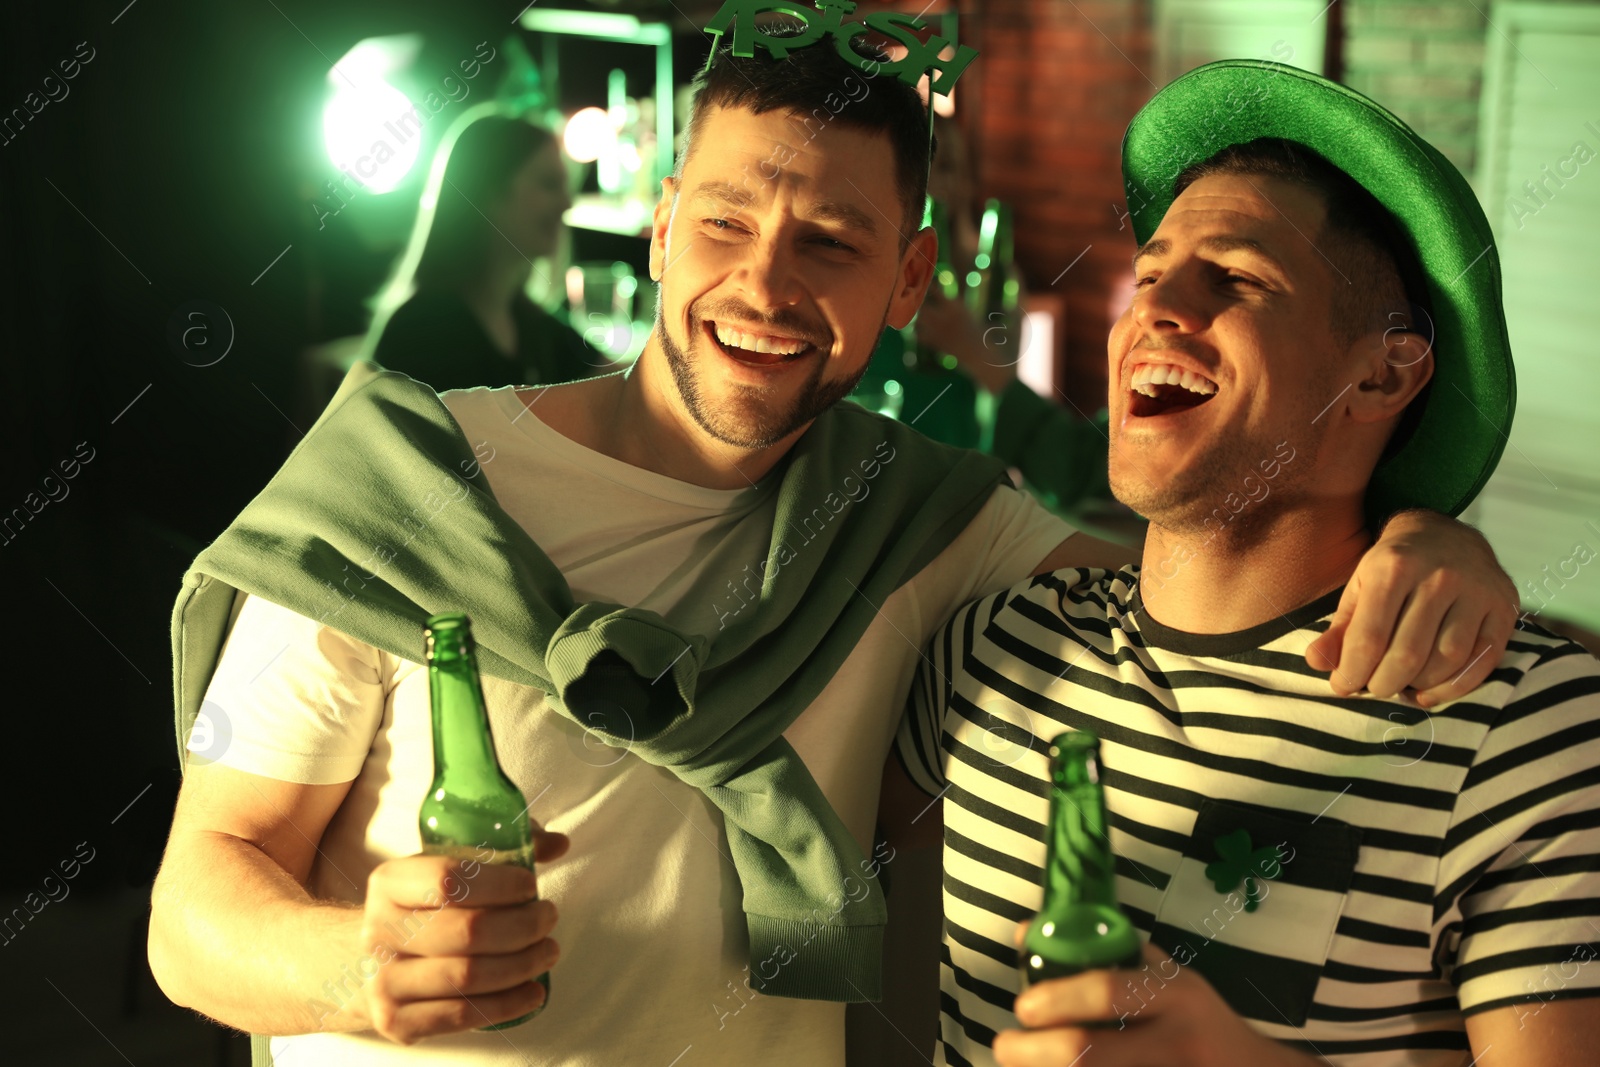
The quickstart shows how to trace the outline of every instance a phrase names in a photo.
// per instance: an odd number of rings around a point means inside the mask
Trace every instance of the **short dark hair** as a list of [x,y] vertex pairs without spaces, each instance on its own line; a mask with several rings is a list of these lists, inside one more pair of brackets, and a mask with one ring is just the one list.
[[[791,51],[780,61],[759,47],[751,57],[734,56],[728,43],[719,47],[710,66],[695,78],[691,115],[686,127],[684,149],[677,162],[675,174],[680,177],[706,113],[714,107],[745,109],[757,114],[778,110],[797,113],[803,126],[816,138],[832,123],[886,135],[890,142],[906,231],[902,231],[902,244],[922,225],[929,166],[934,148],[928,111],[916,88],[894,76],[858,69],[839,55],[830,41]],[[889,63],[889,56],[858,37],[850,42],[858,55],[878,63]],[[791,25],[763,26],[771,36],[786,36],[796,31]],[[854,85],[867,90],[856,99]]]
[[[1188,166],[1174,179],[1173,199],[1199,179],[1214,175],[1248,175],[1274,178],[1311,188],[1321,195],[1327,213],[1317,244],[1347,284],[1334,286],[1331,326],[1335,337],[1348,344],[1376,326],[1395,325],[1388,313],[1400,311],[1411,328],[1425,336],[1431,334],[1433,322],[1420,262],[1391,213],[1364,187],[1316,151],[1298,142],[1279,138],[1259,138],[1250,142],[1228,146],[1202,161]],[[1408,439],[1425,406],[1427,387],[1407,407],[1390,439],[1384,455],[1385,459]],[[1428,321],[1415,323],[1415,309],[1420,309]]]

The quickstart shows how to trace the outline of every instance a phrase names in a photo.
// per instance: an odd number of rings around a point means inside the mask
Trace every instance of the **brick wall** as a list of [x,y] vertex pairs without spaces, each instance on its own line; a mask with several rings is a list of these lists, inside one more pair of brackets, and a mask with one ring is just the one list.
[[1466,174],[1471,175],[1475,162],[1479,102],[1485,54],[1487,0],[1477,5],[1460,0],[1344,0],[1344,83],[1382,103],[1433,144]]
[[1114,305],[1131,276],[1132,230],[1119,228],[1124,200],[1120,175],[1120,142],[1129,120],[1156,90],[1143,74],[1151,69],[1150,5],[1142,0],[987,0],[965,20],[964,39],[982,52],[961,85],[970,94],[960,105],[977,166],[980,195],[1000,197],[1013,205],[1017,231],[1017,254],[1030,291],[1059,293],[1067,306],[1061,377],[1065,393],[1087,411],[1102,405],[1105,397],[1105,344]]
[[[1342,0],[1346,29],[1344,83],[1376,99],[1404,120],[1471,178],[1477,161],[1478,110],[1487,41],[1500,32],[1489,23],[1490,0]],[[1549,3],[1594,4],[1597,0],[1544,0]]]
[[[1030,290],[1060,294],[1067,309],[1061,364],[1063,390],[1080,407],[1103,404],[1105,341],[1112,317],[1126,301],[1132,237],[1121,225],[1120,143],[1125,126],[1153,93],[1152,5],[1145,0],[955,0],[963,15],[962,40],[979,48],[982,56],[962,79],[960,113],[975,156],[980,196],[997,196],[1013,204],[1017,228],[1017,254]],[[1344,30],[1341,81],[1393,110],[1470,177],[1474,170],[1486,41],[1495,31],[1487,22],[1490,0],[1339,0]]]

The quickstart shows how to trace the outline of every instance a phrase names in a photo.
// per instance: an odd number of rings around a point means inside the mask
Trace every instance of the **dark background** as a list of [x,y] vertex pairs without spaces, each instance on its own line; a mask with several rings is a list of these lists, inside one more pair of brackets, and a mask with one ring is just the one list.
[[[318,163],[321,92],[330,64],[364,36],[422,30],[429,44],[417,67],[445,73],[479,41],[503,39],[519,6],[496,4],[247,2],[236,4],[142,0],[123,11],[121,2],[44,5],[6,26],[0,58],[0,110],[14,108],[85,41],[96,53],[67,87],[0,150],[3,366],[1,511],[18,507],[53,472],[65,488],[0,549],[0,596],[14,618],[9,749],[16,788],[8,881],[27,886],[86,837],[101,851],[74,884],[147,881],[154,871],[179,780],[171,711],[169,613],[187,563],[264,484],[300,433],[292,424],[297,353],[308,344],[362,329],[360,304],[388,266],[363,254],[355,228],[334,217],[320,230],[302,187]],[[221,353],[228,326],[214,314],[186,320],[178,309],[198,299],[223,310],[234,326],[231,350],[217,362],[169,342],[169,324],[215,331],[211,352]],[[94,456],[69,482],[58,477],[82,441]]]
[[[362,37],[420,31],[427,41],[413,74],[436,82],[485,39],[498,48],[522,4],[386,2],[116,0],[30,5],[0,28],[0,115],[8,115],[52,75],[68,88],[0,146],[0,515],[66,488],[0,546],[0,600],[9,616],[5,749],[8,844],[0,881],[6,915],[86,842],[93,855],[66,889],[0,948],[6,1023],[0,1054],[4,1063],[140,1063],[247,1062],[247,1047],[165,1003],[143,968],[143,917],[179,782],[171,700],[170,611],[188,562],[268,480],[294,440],[298,355],[307,345],[364,329],[363,301],[389,267],[342,217],[319,228],[307,194],[335,173],[320,152],[320,111],[328,68]],[[180,308],[198,299],[231,317],[234,338],[216,364],[168,340]],[[92,47],[94,57],[66,82],[57,63]],[[224,350],[228,326],[213,313],[199,322],[215,333],[210,353]],[[59,463],[93,455],[65,482]],[[428,132],[435,140],[451,116],[442,111]]]

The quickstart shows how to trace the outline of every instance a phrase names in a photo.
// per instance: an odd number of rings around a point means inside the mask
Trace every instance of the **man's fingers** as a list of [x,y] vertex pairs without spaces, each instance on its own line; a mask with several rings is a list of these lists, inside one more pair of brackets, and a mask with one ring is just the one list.
[[1396,623],[1410,587],[1390,575],[1387,580],[1375,582],[1361,582],[1357,588],[1349,625],[1344,637],[1339,664],[1331,671],[1330,683],[1335,693],[1342,696],[1353,694],[1366,687],[1389,645]]
[[[556,908],[550,901],[537,901],[526,904],[500,907],[452,906],[430,912],[413,913],[374,931],[381,941],[385,932],[415,930],[401,950],[409,954],[437,957],[519,952],[547,937],[556,923]],[[407,918],[420,924],[413,927],[406,922]]]
[[[360,937],[369,955],[357,965],[368,1016],[375,1030],[389,1040],[406,1045],[429,1035],[461,1031],[503,1022],[525,1015],[543,1002],[544,990],[533,979],[549,970],[559,958],[559,946],[548,938],[558,918],[555,904],[534,898],[535,882],[532,872],[516,866],[492,866],[474,859],[470,849],[465,857],[422,855],[386,860],[370,874]],[[540,835],[558,852],[566,843],[560,835]]]
[[[1404,603],[1389,645],[1367,682],[1367,688],[1374,696],[1385,698],[1394,696],[1409,686],[1428,664],[1436,652],[1442,624],[1453,603],[1446,597],[1430,595],[1425,587],[1417,590]],[[1470,649],[1460,648],[1457,666],[1464,666]]]
[[1481,679],[1476,680],[1482,666],[1487,662],[1489,671],[1499,662],[1498,657],[1491,658],[1492,644],[1484,639],[1474,650],[1474,655],[1463,670],[1458,672],[1443,684],[1419,692],[1416,697],[1417,703],[1424,708],[1432,708],[1460,698],[1473,690],[1481,683]]
[[1482,622],[1471,657],[1461,669],[1443,682],[1419,693],[1417,699],[1423,707],[1432,707],[1462,697],[1483,683],[1502,659],[1510,634],[1501,620],[1492,615]]
[[535,832],[535,858],[537,863],[543,863],[552,861],[561,857],[570,849],[570,839],[564,834],[540,830]]
[[1038,983],[1018,997],[1015,1004],[1015,1013],[1020,1023],[1031,1029],[1049,1027],[1081,1025],[1086,1022],[1102,1022],[1117,1019],[1115,978],[1120,975],[1125,981],[1128,972],[1101,969],[1085,972],[1068,978],[1054,979]]
[[486,994],[468,999],[457,996],[423,1001],[398,1003],[375,997],[369,999],[369,1008],[375,1031],[390,1040],[407,1046],[427,1036],[458,1032],[509,1021],[526,1014],[545,1002],[546,992],[540,983],[529,981],[502,992]]
[[1342,652],[1343,641],[1349,620],[1347,615],[1340,613],[1332,617],[1328,629],[1311,643],[1307,650],[1306,659],[1309,666],[1314,670],[1325,673],[1331,672],[1337,665]]
[[1478,650],[1475,646],[1484,619],[1481,612],[1463,601],[1458,601],[1449,607],[1443,618],[1432,652],[1427,662],[1406,685],[1419,692],[1448,684],[1466,668]]
[[1318,671],[1330,672],[1337,668],[1350,620],[1358,594],[1359,582],[1353,578],[1346,585],[1327,631],[1314,641],[1308,649],[1306,657],[1309,666]]
[[1518,600],[1513,598],[1494,601],[1479,627],[1469,657],[1458,672],[1421,692],[1418,698],[1425,708],[1462,697],[1484,683],[1503,658],[1521,620]]
[[1004,1031],[995,1036],[993,1051],[996,1062],[1003,1067],[1061,1067],[1082,1062],[1085,1053],[1093,1044],[1092,1031],[1071,1028],[1031,1032],[1012,1030]]
[[414,1002],[463,996],[474,997],[511,990],[549,971],[560,960],[559,944],[547,938],[518,952],[498,954],[450,957],[401,956],[390,960],[373,979],[380,994],[396,1002]]
[[368,899],[378,898],[398,908],[437,908],[449,904],[470,903],[475,906],[494,906],[520,904],[536,898],[536,880],[532,872],[518,866],[485,864],[474,859],[470,853],[462,858],[428,855],[417,855],[389,860],[376,867],[369,876]]

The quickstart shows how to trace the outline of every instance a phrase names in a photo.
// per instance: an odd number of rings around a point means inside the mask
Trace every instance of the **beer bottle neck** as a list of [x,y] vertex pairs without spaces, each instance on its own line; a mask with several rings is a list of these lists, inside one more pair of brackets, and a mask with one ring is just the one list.
[[1103,794],[1098,784],[1064,783],[1058,779],[1051,786],[1051,835],[1047,842],[1047,866],[1044,882],[1044,914],[1088,904],[1115,906],[1116,898],[1112,855],[1106,832]]
[[947,299],[958,299],[961,294],[960,280],[957,273],[956,260],[953,236],[953,225],[948,206],[941,200],[932,200],[929,215],[929,224],[935,231],[938,246],[935,283],[939,285],[943,296]]
[[448,777],[450,792],[462,795],[489,796],[501,790],[501,776],[494,752],[481,686],[472,651],[453,651],[434,655],[429,664],[436,785],[443,786]]

